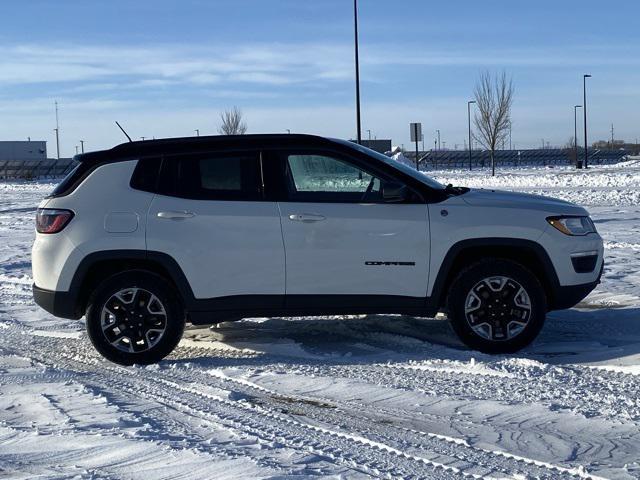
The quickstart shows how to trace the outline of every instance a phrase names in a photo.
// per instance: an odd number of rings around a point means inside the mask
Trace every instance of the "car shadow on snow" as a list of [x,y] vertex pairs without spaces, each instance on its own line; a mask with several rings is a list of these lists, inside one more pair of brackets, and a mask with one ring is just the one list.
[[[325,318],[320,317],[272,318],[222,323],[212,327],[192,327],[187,330],[182,347],[203,347],[187,350],[184,357],[172,361],[177,363],[192,362],[225,365],[279,363],[325,363],[348,364],[436,360],[470,361],[474,359],[489,362],[500,361],[506,358],[528,358],[552,364],[603,363],[619,365],[640,363],[640,308],[609,308],[575,309],[550,313],[541,334],[532,345],[513,355],[490,356],[469,349],[460,342],[446,320],[387,315],[345,316]],[[220,349],[230,353],[220,355]]]

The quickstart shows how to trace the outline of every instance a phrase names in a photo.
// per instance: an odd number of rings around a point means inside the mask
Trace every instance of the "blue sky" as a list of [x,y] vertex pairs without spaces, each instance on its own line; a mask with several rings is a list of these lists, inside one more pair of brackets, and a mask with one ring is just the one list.
[[[216,133],[219,111],[235,105],[243,109],[250,132],[307,132],[346,138],[355,136],[351,0],[235,0],[131,1],[3,0],[0,42],[0,139],[45,138],[53,155],[54,99],[60,103],[62,153],[69,156],[82,138],[89,149],[106,148],[123,140],[112,121],[119,120],[133,136],[155,137]],[[573,133],[573,104],[582,103],[582,73],[594,74],[589,83],[590,140],[608,138],[611,123],[615,124],[617,138],[640,138],[640,31],[634,24],[640,16],[640,2],[633,0],[604,2],[564,0],[510,1],[497,0],[448,2],[359,0],[360,25],[363,129],[409,147],[408,122],[421,121],[428,145],[439,128],[448,148],[461,148],[466,135],[466,105],[480,71],[505,72],[513,78],[516,90],[513,112],[513,143],[522,148],[539,146],[544,139],[555,145],[564,145]]]

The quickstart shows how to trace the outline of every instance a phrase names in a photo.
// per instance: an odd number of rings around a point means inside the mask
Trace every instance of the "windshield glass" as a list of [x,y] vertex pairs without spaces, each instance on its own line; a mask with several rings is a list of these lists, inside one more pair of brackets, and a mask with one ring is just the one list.
[[333,139],[335,141],[373,157],[381,161],[426,184],[432,188],[438,190],[445,189],[445,186],[428,176],[420,172],[409,166],[395,160],[385,155],[363,146],[353,142],[339,139]]

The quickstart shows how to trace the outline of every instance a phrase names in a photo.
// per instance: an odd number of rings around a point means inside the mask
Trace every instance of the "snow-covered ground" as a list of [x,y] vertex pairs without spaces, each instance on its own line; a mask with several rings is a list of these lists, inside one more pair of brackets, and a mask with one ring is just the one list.
[[30,249],[35,205],[53,186],[47,183],[0,183],[0,478],[290,478],[314,476],[336,478],[591,478],[640,478],[640,161],[577,172],[570,169],[512,169],[490,179],[485,171],[432,172],[441,182],[489,188],[501,188],[552,195],[587,205],[606,241],[607,263],[603,283],[576,309],[550,314],[542,334],[532,346],[516,355],[492,357],[470,351],[459,344],[444,320],[378,316],[328,318],[258,319],[188,330],[175,354],[157,366],[121,368],[104,360],[92,350],[81,322],[56,319],[35,306],[31,297]]

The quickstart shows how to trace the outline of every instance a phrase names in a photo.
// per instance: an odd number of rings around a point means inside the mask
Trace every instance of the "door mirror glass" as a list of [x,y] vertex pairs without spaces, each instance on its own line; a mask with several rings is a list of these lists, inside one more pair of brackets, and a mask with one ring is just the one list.
[[383,183],[382,188],[382,196],[385,202],[402,202],[407,200],[409,196],[409,192],[408,188],[404,184],[397,182],[392,181],[388,181]]

